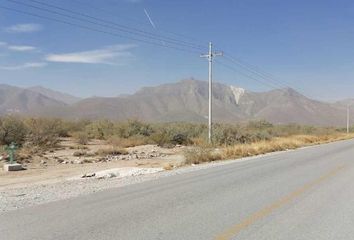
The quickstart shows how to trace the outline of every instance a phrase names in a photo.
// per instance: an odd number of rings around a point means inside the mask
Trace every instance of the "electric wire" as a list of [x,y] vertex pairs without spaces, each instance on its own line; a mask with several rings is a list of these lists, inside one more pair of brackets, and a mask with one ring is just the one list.
[[[196,49],[200,50],[204,48],[199,45],[195,45],[192,43],[170,38],[129,27],[113,22],[98,18],[82,13],[74,11],[36,0],[29,0],[32,2],[50,7],[87,18],[95,20],[93,21],[70,15],[44,8],[24,3],[14,0],[6,0],[17,4],[33,8],[42,11],[77,20],[86,23],[106,28],[110,30],[114,29],[120,31],[141,36],[149,39],[149,40],[128,36],[105,30],[90,27],[92,26],[83,25],[56,18],[41,15],[3,6],[0,6],[2,9],[49,20],[88,30],[111,35],[117,37],[124,38],[161,47],[169,48],[194,54],[199,52],[186,48]],[[278,80],[275,80],[273,76],[260,70],[260,69],[228,54],[224,54],[225,59],[250,73],[249,74],[239,71],[235,67],[225,64],[222,62],[215,60],[217,63],[235,72],[266,86],[277,89],[289,88],[288,85]],[[167,42],[169,45],[159,43],[158,41]],[[103,22],[108,24],[98,23]],[[173,46],[175,45],[180,47]]]
[[279,88],[279,86],[273,84],[266,81],[263,81],[256,77],[249,74],[247,74],[238,70],[234,67],[224,63],[218,60],[215,60],[213,61],[220,65],[233,71],[234,72],[239,74],[250,79],[259,83],[272,89],[276,88],[274,89],[284,90],[283,88]]
[[139,33],[137,33],[133,31],[117,28],[118,27],[108,25],[93,21],[70,15],[59,12],[53,10],[40,7],[25,3],[19,2],[15,0],[6,0],[8,1],[17,4],[25,6],[49,13],[52,13],[61,16],[76,20],[81,22],[93,24],[102,27],[104,27],[111,30],[113,29],[131,34],[139,35],[149,39],[161,41],[162,40],[171,44],[178,45],[184,47],[188,47],[201,50],[200,49],[194,46],[190,46],[190,45],[179,42],[161,39],[162,38],[150,36]]
[[[94,9],[93,10],[102,12],[115,18],[118,18],[127,20],[131,22],[137,23],[141,25],[141,24],[147,26],[151,27],[151,24],[137,19],[124,16],[117,16],[117,14],[112,12],[113,11],[108,11],[105,9],[100,8],[84,1],[82,0],[70,0],[81,6],[82,3],[86,8]],[[200,41],[196,39],[196,38],[172,31],[164,29],[159,27],[158,30],[160,32],[168,33],[169,34],[174,35],[177,37],[181,37],[186,39],[193,40],[194,43],[194,44],[202,46],[207,45],[207,43],[203,44],[198,44],[195,42],[194,41]]]
[[[42,2],[43,1],[33,0],[29,0],[29,1],[42,5],[56,9],[74,14],[91,19],[113,25],[118,27],[124,29],[132,31],[146,35],[153,36],[157,37],[187,44],[196,48],[205,49],[205,47],[189,42],[182,40],[168,37],[157,34],[139,29],[131,27],[121,24],[108,20],[102,18],[98,18],[87,14],[75,11],[55,5]],[[13,0],[7,0],[10,1],[15,1]]]
[[261,71],[252,65],[249,64],[245,62],[230,56],[231,55],[225,54],[224,55],[225,59],[228,60],[229,60],[234,63],[238,66],[254,74],[259,76],[259,77],[269,81],[276,85],[278,85],[285,88],[289,86],[288,85],[280,81],[274,79],[274,77],[273,77],[262,71]]
[[74,23],[63,20],[34,13],[16,9],[0,5],[0,8],[3,9],[14,12],[30,16],[48,20],[55,22],[57,22],[68,25],[87,30],[102,33],[116,37],[128,39],[139,42],[147,43],[148,44],[166,48],[170,48],[176,50],[195,54],[200,52],[192,50],[187,49],[178,47],[171,45],[167,45],[161,44],[157,42],[149,41],[144,39],[134,38],[135,37],[121,35],[116,33],[103,30],[84,25]]

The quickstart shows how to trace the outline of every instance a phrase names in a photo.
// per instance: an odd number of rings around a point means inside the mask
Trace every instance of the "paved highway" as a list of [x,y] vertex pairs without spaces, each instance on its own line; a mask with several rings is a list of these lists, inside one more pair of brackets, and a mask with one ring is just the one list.
[[0,214],[0,240],[85,240],[176,239],[180,240],[197,239],[248,239],[291,240],[354,239],[354,140],[350,140],[267,156],[173,176],[130,186],[108,190],[95,194]]

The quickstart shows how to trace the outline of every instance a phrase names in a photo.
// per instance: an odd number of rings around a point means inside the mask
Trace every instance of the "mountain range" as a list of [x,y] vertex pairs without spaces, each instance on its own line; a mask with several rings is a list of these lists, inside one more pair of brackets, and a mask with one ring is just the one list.
[[[71,95],[55,91],[38,86],[29,88],[22,88],[0,84],[0,115],[13,114],[19,114],[29,116],[35,116],[58,117],[70,119],[97,119],[104,118],[117,120],[136,119],[147,121],[169,122],[174,121],[206,122],[208,111],[208,82],[190,79],[153,87],[145,87],[133,94],[114,97],[94,97],[82,99]],[[240,122],[252,120],[265,120],[277,124],[283,124],[294,123],[307,125],[342,126],[346,125],[346,108],[348,104],[354,103],[354,99],[348,99],[334,103],[323,102],[309,98],[290,88],[272,90],[265,92],[253,92],[237,87],[214,82],[213,87],[213,117],[216,122]]]

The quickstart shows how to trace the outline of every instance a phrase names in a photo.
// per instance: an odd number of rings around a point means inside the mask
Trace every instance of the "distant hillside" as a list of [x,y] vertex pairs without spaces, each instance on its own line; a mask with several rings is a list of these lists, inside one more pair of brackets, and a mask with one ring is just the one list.
[[344,99],[346,100],[339,101],[335,103],[336,105],[344,107],[350,106],[354,107],[354,99]]
[[[144,88],[134,94],[117,97],[95,97],[79,100],[75,97],[39,87],[24,89],[3,85],[0,89],[0,114],[15,112],[31,115],[51,116],[75,119],[82,118],[96,119],[103,118],[122,120],[134,118],[146,121],[158,121],[162,122],[177,121],[206,122],[208,111],[208,82],[193,80],[184,80],[179,82]],[[251,92],[238,87],[215,83],[213,87],[213,112],[214,120],[220,122],[237,122],[253,120],[265,120],[279,124],[294,123],[312,125],[345,126],[346,112],[340,103],[333,104],[310,99],[290,88],[273,90],[266,92]]]
[[[56,111],[57,115],[63,117],[88,118],[106,118],[122,120],[130,118],[135,118],[148,121],[184,121],[205,122],[208,112],[208,86],[207,82],[194,80],[185,80],[176,83],[166,84],[155,87],[146,87],[132,95],[121,97],[107,98],[97,97],[82,100],[60,111]],[[213,91],[214,120],[221,122],[234,122],[263,119],[278,124],[291,123],[322,125],[335,125],[342,126],[345,122],[345,113],[341,108],[329,103],[322,102],[310,99],[300,94],[292,89],[280,89],[267,92],[257,93],[247,91],[241,88],[215,83]]]
[[80,98],[64,93],[63,93],[49,89],[39,86],[36,86],[28,88],[28,90],[39,93],[47,97],[67,104],[72,104],[77,102],[81,100]]
[[36,115],[40,113],[44,109],[48,107],[61,107],[66,106],[66,104],[44,95],[30,90],[11,86],[2,84],[0,84],[0,113],[1,115],[13,113],[20,114],[27,114]]

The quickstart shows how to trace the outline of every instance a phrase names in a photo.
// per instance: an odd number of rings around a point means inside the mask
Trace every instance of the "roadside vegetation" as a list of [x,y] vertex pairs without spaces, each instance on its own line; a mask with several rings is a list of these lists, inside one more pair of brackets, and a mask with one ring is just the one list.
[[155,144],[162,147],[169,148],[179,145],[188,146],[184,152],[186,164],[196,164],[223,159],[232,159],[278,151],[354,137],[354,136],[345,134],[345,129],[339,128],[303,126],[293,124],[287,125],[274,125],[265,121],[256,121],[239,124],[215,124],[213,130],[213,144],[207,144],[207,125],[195,123],[146,123],[135,120],[121,122],[106,120],[90,121],[92,120],[69,121],[60,119],[38,118],[27,118],[12,116],[0,117],[0,144],[3,148],[13,142],[20,148],[19,154],[22,159],[34,154],[39,155],[47,151],[53,151],[57,148],[61,138],[70,137],[78,144],[76,155],[85,155],[86,145],[94,139],[103,140],[110,144],[113,148],[97,151],[97,155],[114,154],[112,155],[127,154],[124,148],[150,144]]

